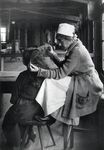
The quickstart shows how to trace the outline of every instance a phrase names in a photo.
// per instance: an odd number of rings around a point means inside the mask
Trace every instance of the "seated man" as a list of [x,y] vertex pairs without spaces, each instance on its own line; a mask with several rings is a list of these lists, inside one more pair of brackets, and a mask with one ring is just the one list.
[[[43,53],[42,53],[37,49],[35,50],[25,51],[23,54],[23,62],[27,69],[19,74],[15,83],[15,87],[12,94],[10,101],[13,104],[6,113],[5,117],[4,118],[2,128],[7,141],[8,147],[11,147],[11,149],[16,150],[20,150],[20,146],[22,134],[24,130],[24,128],[23,123],[26,121],[30,121],[34,119],[34,118],[37,119],[37,117],[35,116],[44,117],[44,112],[42,108],[35,100],[35,98],[37,94],[44,79],[43,77],[37,77],[37,73],[33,73],[29,71],[28,66],[30,62],[30,58],[33,53],[35,59],[34,64],[35,64],[42,67],[47,68],[49,67],[47,63],[45,61],[45,57],[43,57]],[[29,137],[32,140],[34,140],[35,136],[31,127]],[[40,120],[39,118],[38,122]],[[44,121],[44,118],[43,119]]]

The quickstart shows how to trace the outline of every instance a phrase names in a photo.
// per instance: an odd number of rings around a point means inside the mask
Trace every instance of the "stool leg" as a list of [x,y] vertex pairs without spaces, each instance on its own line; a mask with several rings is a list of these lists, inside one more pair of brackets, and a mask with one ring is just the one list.
[[72,142],[71,144],[72,139],[72,135],[71,137],[72,131],[72,125],[70,126],[68,126],[68,130],[67,139],[67,146],[68,148],[72,148]]
[[21,150],[23,150],[23,148],[24,148],[27,136],[28,135],[29,127],[26,127],[22,140],[21,145]]
[[53,143],[53,147],[54,146],[56,145],[54,139],[49,125],[47,125],[47,128],[48,130]]
[[41,133],[42,135],[41,128],[40,126],[37,126],[38,128],[39,135],[41,147],[41,150],[44,150],[44,147],[42,141],[42,137]]
[[66,137],[67,133],[67,125],[65,124],[63,124],[63,132],[64,144],[64,150],[66,149],[67,145],[67,135]]
[[64,136],[64,149],[66,150],[68,148],[72,148],[72,144],[74,144],[70,142],[72,142],[71,135],[72,130],[72,126],[71,126],[64,124],[63,128]]
[[70,148],[72,149],[74,145],[74,134],[73,129],[72,129],[70,137]]

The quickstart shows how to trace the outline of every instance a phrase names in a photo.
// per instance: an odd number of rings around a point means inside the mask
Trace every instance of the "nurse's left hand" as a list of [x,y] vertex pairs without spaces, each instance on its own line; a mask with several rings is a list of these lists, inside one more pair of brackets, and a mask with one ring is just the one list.
[[39,71],[39,67],[38,67],[34,65],[30,62],[29,67],[30,71],[33,72],[38,72]]

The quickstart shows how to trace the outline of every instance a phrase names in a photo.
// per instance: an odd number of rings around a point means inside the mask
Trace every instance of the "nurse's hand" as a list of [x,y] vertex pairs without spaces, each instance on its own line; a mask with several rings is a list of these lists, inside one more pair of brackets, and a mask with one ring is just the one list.
[[48,56],[56,54],[54,51],[53,47],[50,45],[48,45],[46,52]]
[[30,62],[29,67],[30,71],[33,72],[38,72],[39,71],[39,67],[38,67],[34,65]]

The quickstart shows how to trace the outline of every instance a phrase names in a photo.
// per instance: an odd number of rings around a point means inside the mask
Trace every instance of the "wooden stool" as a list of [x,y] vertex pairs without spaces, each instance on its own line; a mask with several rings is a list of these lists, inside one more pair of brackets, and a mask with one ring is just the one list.
[[52,141],[52,145],[47,146],[47,147],[51,146],[55,146],[56,145],[51,131],[50,126],[51,125],[56,121],[54,119],[53,123],[51,119],[53,119],[48,117],[46,119],[42,121],[43,120],[39,121],[35,120],[31,121],[28,121],[23,124],[24,126],[25,124],[26,128],[22,139],[21,146],[21,150],[23,150],[24,147],[27,141],[27,138],[29,130],[31,126],[37,126],[39,135],[40,142],[41,148],[41,150],[44,150],[44,147],[42,138],[42,134],[41,130],[42,132],[41,128],[42,126],[46,126],[47,128]]

